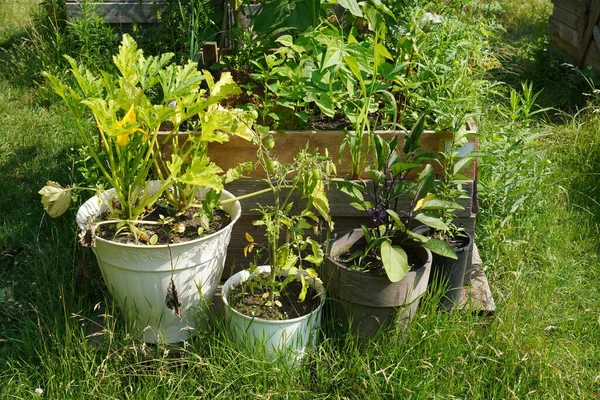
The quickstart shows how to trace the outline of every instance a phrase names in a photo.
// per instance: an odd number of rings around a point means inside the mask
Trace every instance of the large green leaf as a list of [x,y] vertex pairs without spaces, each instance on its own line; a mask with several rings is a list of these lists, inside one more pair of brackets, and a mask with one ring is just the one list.
[[380,249],[381,253],[381,257],[388,279],[392,282],[398,282],[403,278],[410,269],[406,252],[401,247],[392,245],[387,241],[381,243]]
[[322,113],[330,117],[334,117],[335,115],[335,111],[334,106],[328,93],[323,93],[318,96],[315,96],[314,100],[317,105],[318,106]]
[[207,71],[203,71],[204,76],[209,87],[211,97],[219,98],[220,99],[231,95],[235,95],[241,93],[241,89],[239,87],[235,82],[232,77],[230,72],[223,72],[219,80],[215,84],[212,79],[212,75]]
[[433,199],[428,201],[424,203],[421,209],[425,211],[432,210],[463,210],[464,208],[456,202],[448,201],[437,199]]
[[359,17],[363,17],[363,14],[357,1],[355,0],[338,0],[337,3],[348,11],[355,16]]
[[422,214],[418,214],[413,218],[424,224],[437,230],[441,231],[445,231],[449,230],[449,227],[440,219],[436,217],[421,213]]
[[194,159],[183,175],[177,179],[177,181],[186,184],[211,188],[219,191],[223,189],[223,180],[219,175],[223,172],[221,168],[209,161],[208,157],[199,157]]
[[261,33],[268,33],[282,26],[283,22],[289,17],[296,6],[296,2],[292,0],[273,0],[264,2],[260,13],[254,18],[254,31]]
[[314,206],[322,217],[328,222],[331,228],[333,228],[333,222],[330,213],[330,209],[328,200],[326,195],[323,181],[318,180],[312,192],[311,197]]
[[449,258],[453,259],[457,259],[456,253],[449,244],[445,241],[431,238],[422,245],[426,248],[432,252],[439,255]]
[[461,159],[454,164],[453,169],[453,174],[456,175],[470,165],[473,160],[473,157],[468,156]]
[[421,146],[419,141],[424,130],[425,114],[422,114],[414,126],[410,133],[406,135],[404,145],[404,153],[407,154],[412,153],[417,150]]
[[119,48],[119,53],[113,57],[114,62],[124,78],[133,85],[139,82],[139,78],[136,67],[140,64],[137,63],[143,63],[145,59],[144,59],[142,50],[137,48],[137,44],[129,34],[123,34],[122,42]]

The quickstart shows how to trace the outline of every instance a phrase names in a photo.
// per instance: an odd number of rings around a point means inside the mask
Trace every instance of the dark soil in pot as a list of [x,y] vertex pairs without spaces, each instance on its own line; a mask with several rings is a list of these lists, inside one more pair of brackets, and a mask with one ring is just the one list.
[[[301,291],[301,284],[297,281],[293,281],[288,284],[285,289],[277,299],[281,305],[271,306],[265,305],[267,299],[265,293],[269,293],[262,287],[256,287],[253,294],[247,287],[253,282],[246,281],[243,285],[233,286],[228,293],[228,301],[231,307],[237,311],[245,315],[270,320],[284,320],[297,318],[308,314],[316,309],[320,305],[321,301],[315,289],[309,286],[304,302],[299,302],[298,298]],[[278,277],[277,281],[282,282],[284,278]],[[263,274],[263,279],[268,279],[267,274]]]
[[[213,219],[208,228],[198,229],[202,227],[200,219],[196,216],[197,208],[189,208],[183,215],[177,215],[171,210],[157,205],[152,212],[143,220],[153,222],[164,220],[167,218],[173,218],[170,222],[163,224],[138,224],[141,233],[137,242],[132,233],[124,234],[120,234],[118,223],[112,223],[99,225],[96,231],[96,236],[119,243],[128,244],[147,244],[160,245],[178,243],[194,240],[216,232],[222,229],[230,223],[231,219],[227,213],[222,210],[214,210]],[[97,219],[102,222],[109,214],[105,213]],[[151,239],[154,235],[158,236],[156,242],[152,243]]]

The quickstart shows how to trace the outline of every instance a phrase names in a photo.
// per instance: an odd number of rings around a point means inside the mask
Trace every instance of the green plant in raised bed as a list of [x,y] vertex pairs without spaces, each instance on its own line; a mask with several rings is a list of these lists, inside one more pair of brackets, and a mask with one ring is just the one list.
[[427,126],[445,129],[452,126],[452,120],[458,116],[477,111],[479,99],[490,88],[490,84],[485,78],[486,72],[497,64],[489,49],[489,41],[494,35],[494,29],[489,25],[478,24],[473,25],[472,21],[465,21],[452,14],[453,10],[442,5],[434,5],[406,4],[402,2],[395,2],[389,5],[396,17],[392,20],[387,18],[388,35],[386,44],[396,59],[409,63],[404,75],[394,82],[393,91],[398,99],[400,116],[408,123],[415,121],[423,112],[428,115]]

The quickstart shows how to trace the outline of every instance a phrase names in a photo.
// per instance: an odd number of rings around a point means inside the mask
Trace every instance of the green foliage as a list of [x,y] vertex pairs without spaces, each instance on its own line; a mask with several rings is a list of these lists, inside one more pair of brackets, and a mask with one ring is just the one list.
[[399,98],[401,118],[407,122],[414,121],[424,112],[428,117],[427,125],[445,129],[451,127],[453,119],[469,113],[477,113],[480,108],[479,100],[491,89],[490,82],[486,80],[487,71],[496,65],[495,58],[490,49],[490,41],[495,35],[496,28],[486,20],[472,21],[455,11],[458,7],[445,4],[435,5],[432,1],[425,5],[415,4],[411,5],[404,2],[396,2],[390,6],[396,18],[388,23],[388,45],[395,59],[408,63],[405,73],[398,81],[393,89]]
[[495,253],[493,258],[489,259],[490,265],[497,265],[503,246],[523,245],[527,243],[539,222],[538,217],[549,204],[541,194],[550,171],[550,160],[545,159],[545,153],[540,144],[541,135],[539,131],[531,126],[532,122],[530,118],[534,104],[524,99],[531,97],[527,94],[529,86],[524,85],[525,91],[524,96],[512,90],[507,106],[499,106],[505,123],[495,127],[491,134],[482,137],[482,147],[486,150],[479,169],[481,179],[479,197],[479,205],[481,218],[486,221],[478,231],[479,243],[486,248],[494,249]]
[[[363,180],[345,180],[337,179],[333,181],[340,186],[342,192],[349,196],[353,207],[367,213],[373,222],[372,226],[361,225],[367,245],[362,249],[357,249],[344,261],[353,263],[355,269],[363,271],[379,270],[382,266],[391,282],[398,282],[410,269],[407,257],[401,246],[406,241],[418,243],[438,254],[446,255],[452,258],[457,257],[447,243],[413,233],[410,228],[411,222],[415,219],[435,229],[446,228],[444,222],[438,217],[427,212],[431,210],[455,210],[461,207],[452,201],[442,201],[435,198],[430,192],[434,190],[435,184],[432,165],[426,164],[416,180],[409,179],[409,174],[431,158],[419,149],[423,126],[422,117],[413,130],[404,139],[403,153],[398,151],[398,135],[387,140],[367,129],[368,140],[372,144],[373,162],[366,169],[371,182]],[[409,200],[409,209],[398,209],[398,202],[401,198]]]
[[[76,247],[74,220],[66,216],[52,221],[43,214],[37,193],[40,183],[50,178],[63,182],[72,182],[71,149],[82,145],[75,119],[63,103],[40,103],[43,91],[24,88],[8,77],[3,63],[0,81],[0,340],[0,398],[37,398],[36,389],[41,389],[43,398],[171,398],[246,399],[269,398],[338,399],[346,398],[391,399],[436,397],[481,399],[594,398],[600,391],[597,367],[600,363],[599,289],[600,267],[598,249],[600,136],[598,97],[592,95],[590,108],[558,122],[539,124],[537,114],[526,128],[501,115],[495,104],[506,114],[510,106],[509,94],[502,100],[492,98],[479,122],[481,150],[492,155],[480,158],[480,207],[476,239],[497,306],[495,314],[487,317],[458,312],[438,313],[435,292],[424,297],[415,319],[401,332],[390,329],[365,342],[339,332],[324,314],[325,325],[315,349],[302,364],[293,366],[245,354],[225,335],[221,320],[214,318],[183,347],[147,346],[132,343],[110,298],[91,255]],[[520,74],[533,75],[533,93],[547,87],[537,99],[540,105],[580,104],[581,87],[572,70],[535,68],[549,65],[545,38],[540,50],[503,67],[510,71],[511,85],[521,94]],[[481,2],[483,12],[471,15],[471,22],[496,14],[495,1],[451,1],[426,3],[437,6],[448,4],[462,11]],[[526,30],[530,21],[547,20],[548,15],[537,13],[516,20]],[[501,223],[522,195],[527,196],[502,228]],[[504,8],[526,6],[530,1],[503,1]],[[506,240],[495,242],[495,228]],[[8,3],[0,1],[0,14]]]
[[8,74],[15,79],[23,80],[25,84],[31,84],[31,80],[41,82],[42,71],[49,71],[55,74],[61,74],[68,66],[62,55],[69,55],[93,70],[110,69],[112,64],[110,57],[116,50],[119,42],[119,35],[113,28],[103,22],[101,18],[95,14],[93,2],[87,0],[81,3],[81,15],[69,21],[66,20],[65,7],[64,1],[52,0],[44,0],[39,8],[34,9],[32,21],[24,26],[24,35],[16,40],[15,44],[11,47],[8,62],[9,67],[3,72]]
[[189,60],[199,62],[197,56],[206,41],[216,41],[222,29],[223,11],[223,3],[211,0],[172,0],[153,5],[157,23],[149,30],[144,24],[134,25],[132,35],[143,49],[150,54],[170,52],[175,53],[175,60],[181,64]]
[[[333,230],[333,222],[330,215],[329,202],[325,192],[325,186],[330,175],[335,174],[335,166],[329,157],[321,156],[317,150],[310,152],[305,148],[299,151],[291,164],[280,164],[275,155],[270,151],[272,136],[268,133],[256,139],[260,142],[256,160],[267,176],[264,180],[268,188],[262,192],[271,193],[273,197],[269,204],[259,204],[260,219],[253,221],[253,225],[264,228],[267,244],[263,245],[255,241],[247,232],[246,237],[249,243],[244,250],[246,255],[258,247],[266,250],[271,271],[267,280],[257,274],[244,284],[243,291],[247,290],[251,292],[258,286],[266,290],[265,307],[274,307],[280,304],[277,299],[291,281],[298,280],[302,286],[299,301],[304,301],[308,288],[307,278],[317,278],[316,269],[323,262],[324,254],[322,246],[309,235],[311,231],[318,236],[322,220],[326,222],[328,229]],[[301,198],[301,207],[294,207],[294,198],[296,192]],[[286,275],[288,277],[281,283],[275,278]]]
[[[218,102],[240,90],[227,73],[216,83],[210,74],[199,72],[195,63],[191,62],[182,67],[168,64],[173,55],[168,53],[160,56],[146,58],[130,36],[125,35],[118,54],[114,56],[114,64],[119,73],[95,75],[72,58],[67,57],[77,86],[73,88],[61,82],[58,77],[46,74],[53,89],[65,102],[79,123],[80,136],[85,143],[87,151],[104,177],[115,190],[115,197],[119,204],[118,208],[109,206],[111,219],[140,220],[161,195],[173,209],[183,213],[195,203],[197,190],[201,186],[220,192],[223,187],[223,171],[209,160],[207,153],[208,142],[227,142],[229,134],[251,139],[251,128],[254,116],[250,113],[222,108]],[[41,191],[45,207],[56,218],[55,204],[70,196],[70,188],[66,188],[60,198],[55,192],[56,184]],[[201,131],[196,135],[188,135],[185,140],[179,138],[179,129],[191,118],[197,118],[195,129]],[[158,145],[172,140],[170,160],[163,157]],[[148,182],[152,169],[160,183],[153,194],[148,189]],[[90,110],[97,128],[90,130],[84,125]],[[172,127],[165,137],[160,138],[159,131],[167,121]],[[199,90],[199,84],[205,80],[209,90]]]

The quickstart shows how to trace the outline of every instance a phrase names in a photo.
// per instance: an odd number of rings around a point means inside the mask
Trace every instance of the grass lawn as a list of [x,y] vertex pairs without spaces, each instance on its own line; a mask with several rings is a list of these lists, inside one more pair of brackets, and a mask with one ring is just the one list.
[[[520,82],[530,79],[535,91],[544,89],[538,103],[555,109],[528,117],[526,105],[511,107],[505,95],[487,99],[487,112],[478,118],[482,156],[480,163],[480,209],[476,237],[497,306],[495,316],[484,318],[459,312],[439,313],[432,298],[425,298],[418,314],[405,332],[385,331],[365,344],[326,325],[317,349],[299,368],[251,357],[231,343],[218,324],[203,330],[183,349],[146,348],[131,345],[117,311],[109,309],[102,326],[103,338],[100,344],[88,338],[98,306],[110,298],[91,253],[78,246],[74,208],[56,220],[44,215],[38,192],[48,179],[71,184],[81,172],[75,123],[64,106],[43,87],[26,84],[9,70],[14,38],[23,28],[13,16],[26,15],[28,2],[20,1],[0,18],[0,271],[0,399],[59,398],[154,399],[176,398],[239,399],[339,399],[462,398],[477,399],[600,398],[600,101],[600,97],[590,89],[582,75],[549,60],[547,23],[549,1],[504,2],[489,11],[509,29],[494,45],[503,62],[491,79],[506,81],[527,104]],[[559,91],[560,78],[569,83],[568,90]],[[581,96],[582,89],[593,95]]]

